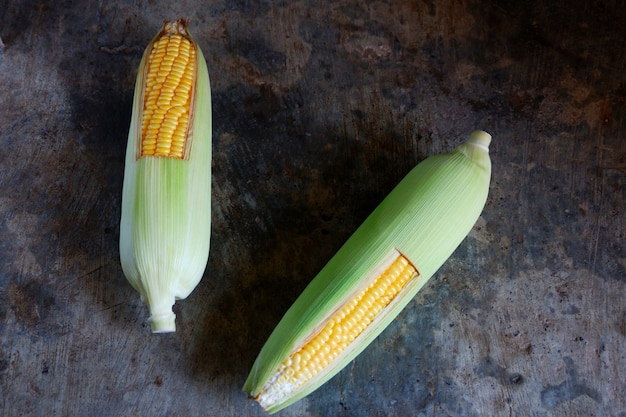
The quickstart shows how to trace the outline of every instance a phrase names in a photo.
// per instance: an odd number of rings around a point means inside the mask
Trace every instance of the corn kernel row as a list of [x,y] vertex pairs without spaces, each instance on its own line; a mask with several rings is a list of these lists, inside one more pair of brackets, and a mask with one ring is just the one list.
[[146,87],[142,119],[142,129],[141,156],[152,156],[171,157],[183,159],[185,155],[191,111],[192,90],[194,81],[196,51],[194,46],[189,39],[180,34],[174,34],[167,36],[163,36],[156,41],[147,62]]
[[416,273],[416,269],[410,264],[406,258],[400,255],[382,275],[348,301],[328,320],[324,326],[314,337],[283,361],[272,378],[268,382],[257,399],[261,405],[271,403],[276,396],[282,397],[312,378],[326,367],[344,351],[367,327],[375,318],[395,297]]

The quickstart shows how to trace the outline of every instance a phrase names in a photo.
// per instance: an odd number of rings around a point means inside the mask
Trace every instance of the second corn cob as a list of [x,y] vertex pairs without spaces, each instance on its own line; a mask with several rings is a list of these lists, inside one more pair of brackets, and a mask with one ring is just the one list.
[[260,352],[244,385],[244,391],[254,398],[271,414],[309,394],[338,372],[361,352],[398,314],[454,251],[470,231],[480,214],[486,201],[490,182],[491,166],[488,152],[491,136],[483,131],[475,131],[466,142],[450,153],[431,157],[416,166],[393,190],[355,232],[301,294],[279,323]]

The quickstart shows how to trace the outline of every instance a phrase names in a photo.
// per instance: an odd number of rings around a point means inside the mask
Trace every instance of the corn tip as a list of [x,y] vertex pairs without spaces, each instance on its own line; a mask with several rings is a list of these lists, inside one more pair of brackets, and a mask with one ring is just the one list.
[[489,133],[481,130],[475,130],[470,136],[467,143],[478,147],[483,149],[488,152],[489,151],[489,147],[492,137]]

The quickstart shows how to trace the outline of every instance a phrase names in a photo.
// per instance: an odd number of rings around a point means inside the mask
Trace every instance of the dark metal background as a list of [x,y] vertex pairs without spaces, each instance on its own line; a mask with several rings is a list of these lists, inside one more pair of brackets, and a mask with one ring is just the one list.
[[[363,354],[321,389],[278,415],[283,416],[626,416],[626,164],[625,121],[626,8],[620,2],[404,1],[269,2],[139,1],[7,1],[0,8],[0,162],[0,415],[7,416],[262,416],[264,412],[240,391],[253,359],[278,320],[314,275],[409,169],[430,154],[452,150],[476,127],[492,133],[493,177],[488,204],[470,236],[409,306]],[[187,300],[176,303],[178,333],[152,336],[146,322],[148,312],[122,275],[117,250],[124,154],[135,76],[143,49],[167,19],[185,16],[207,59],[213,90],[213,228],[210,261],[203,281]]]

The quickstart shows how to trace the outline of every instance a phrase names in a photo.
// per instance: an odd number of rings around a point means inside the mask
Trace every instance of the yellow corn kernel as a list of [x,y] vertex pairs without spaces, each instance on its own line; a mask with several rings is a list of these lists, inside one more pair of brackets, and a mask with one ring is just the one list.
[[373,320],[394,298],[411,279],[420,275],[404,256],[399,255],[387,269],[365,288],[356,293],[325,321],[320,330],[309,340],[288,356],[280,365],[273,376],[261,391],[256,399],[264,407],[274,402],[276,398],[286,395],[311,379],[329,365],[349,344],[354,342],[358,337]]
[[189,146],[190,134],[190,118],[193,87],[196,69],[195,65],[196,57],[195,44],[174,24],[165,27],[163,35],[155,42],[147,60],[146,82],[143,105],[141,142],[140,157],[149,156],[171,157],[180,159],[184,159]]

